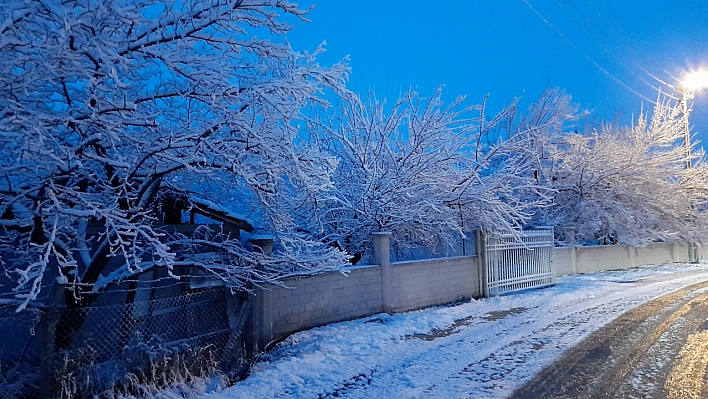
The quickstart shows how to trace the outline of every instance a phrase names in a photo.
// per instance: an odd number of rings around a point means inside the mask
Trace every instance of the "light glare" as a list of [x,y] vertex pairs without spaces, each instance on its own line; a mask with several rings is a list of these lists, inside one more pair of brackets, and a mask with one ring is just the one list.
[[695,91],[703,88],[708,87],[708,71],[701,69],[702,70],[693,71],[685,75],[684,79],[681,82],[683,87],[691,91]]

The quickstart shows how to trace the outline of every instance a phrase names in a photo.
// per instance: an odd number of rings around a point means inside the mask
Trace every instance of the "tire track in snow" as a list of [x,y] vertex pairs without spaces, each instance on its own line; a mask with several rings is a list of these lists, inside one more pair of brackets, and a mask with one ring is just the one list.
[[[558,360],[513,394],[511,398],[546,398],[565,397],[588,398],[610,398],[621,392],[622,387],[659,339],[670,327],[689,314],[698,312],[699,319],[708,315],[708,307],[697,307],[708,301],[708,293],[698,291],[708,287],[708,282],[701,282],[662,296],[635,308],[593,333],[580,343],[567,352]],[[626,392],[622,396],[629,396]]]
[[[548,310],[537,306],[519,315],[512,315],[497,322],[508,326],[498,335],[485,334],[484,330],[491,327],[490,323],[461,327],[453,342],[440,344],[414,355],[422,365],[444,354],[447,360],[440,365],[451,371],[448,377],[429,386],[424,390],[432,396],[457,397],[462,391],[472,397],[507,397],[515,389],[559,355],[598,328],[598,321],[593,319],[602,319],[600,325],[606,324],[624,312],[660,295],[665,294],[685,286],[690,282],[695,282],[698,276],[694,274],[679,277],[673,276],[660,276],[637,281],[629,290],[623,281],[622,288],[605,297],[592,300],[581,298],[569,305],[566,301]],[[424,373],[411,375],[401,368],[398,374],[405,375],[408,380],[424,377]],[[385,379],[384,385],[396,382]],[[704,272],[699,279],[706,279]],[[392,375],[384,372],[380,376]],[[552,317],[555,321],[547,323]]]

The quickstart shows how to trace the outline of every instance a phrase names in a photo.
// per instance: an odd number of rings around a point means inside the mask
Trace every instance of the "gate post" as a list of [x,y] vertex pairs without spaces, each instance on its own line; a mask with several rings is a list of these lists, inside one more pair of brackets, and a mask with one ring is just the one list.
[[374,259],[375,263],[381,266],[382,272],[382,312],[392,314],[391,292],[392,286],[392,281],[390,262],[390,251],[389,240],[392,235],[390,232],[374,232],[372,236],[374,244]]
[[488,288],[487,263],[485,239],[483,232],[479,230],[475,230],[473,234],[474,236],[474,243],[475,255],[477,255],[478,265],[479,292],[481,297],[488,297],[489,295]]

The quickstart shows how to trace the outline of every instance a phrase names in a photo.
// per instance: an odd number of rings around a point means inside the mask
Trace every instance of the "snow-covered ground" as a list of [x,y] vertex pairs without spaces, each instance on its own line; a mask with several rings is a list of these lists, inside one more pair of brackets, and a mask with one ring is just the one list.
[[624,312],[647,301],[691,284],[708,280],[708,265],[675,265],[561,277],[554,287],[506,296],[394,315],[381,314],[353,321],[338,323],[294,334],[281,343],[254,366],[249,377],[244,381],[223,391],[204,395],[208,399],[257,398],[463,398],[504,398],[543,369],[567,349]]

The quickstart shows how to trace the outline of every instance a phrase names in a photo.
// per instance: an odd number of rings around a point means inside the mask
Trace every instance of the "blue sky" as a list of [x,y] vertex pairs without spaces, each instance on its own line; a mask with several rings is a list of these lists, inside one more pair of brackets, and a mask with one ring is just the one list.
[[[379,98],[393,100],[411,85],[424,95],[430,95],[438,85],[444,85],[445,98],[451,100],[458,95],[467,95],[470,102],[478,102],[488,93],[490,113],[498,111],[515,97],[521,96],[524,109],[548,87],[562,87],[582,109],[591,110],[595,119],[627,124],[656,97],[656,88],[663,86],[654,77],[674,85],[685,71],[708,65],[708,0],[454,0],[427,1],[417,0],[321,0],[298,2],[305,7],[316,3],[316,7],[309,15],[310,23],[301,23],[287,36],[292,46],[299,50],[313,50],[321,41],[327,40],[327,53],[321,57],[322,64],[330,64],[349,55],[352,69],[350,88],[361,93],[373,88]],[[690,121],[702,142],[708,142],[708,93],[697,93]]]

